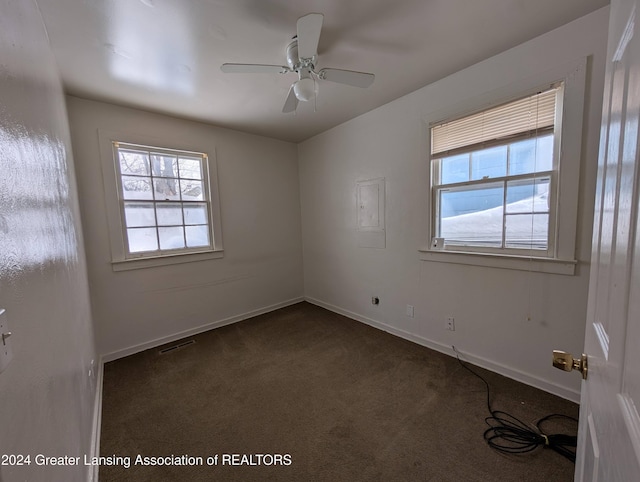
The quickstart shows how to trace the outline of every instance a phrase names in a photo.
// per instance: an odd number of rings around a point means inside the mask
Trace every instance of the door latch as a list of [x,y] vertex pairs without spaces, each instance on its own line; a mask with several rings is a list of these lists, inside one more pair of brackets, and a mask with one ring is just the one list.
[[583,379],[587,379],[588,366],[587,361],[587,355],[583,354],[579,359],[575,359],[572,354],[558,350],[553,350],[553,366],[564,371],[569,372],[573,370],[577,370],[581,372]]

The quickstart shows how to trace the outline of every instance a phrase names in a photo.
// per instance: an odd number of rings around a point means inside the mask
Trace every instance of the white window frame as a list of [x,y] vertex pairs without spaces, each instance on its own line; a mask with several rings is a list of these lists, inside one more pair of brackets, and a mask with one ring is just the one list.
[[428,190],[428,220],[424,247],[419,249],[421,260],[543,272],[570,275],[575,274],[575,242],[577,223],[583,116],[587,59],[585,58],[534,76],[466,101],[467,108],[461,110],[459,104],[450,110],[429,113],[423,117],[424,147],[426,160],[431,167],[431,127],[448,119],[456,119],[545,90],[555,84],[564,83],[564,91],[558,107],[561,113],[560,118],[555,127],[554,150],[554,163],[550,187],[556,214],[549,222],[552,233],[549,238],[549,246],[546,251],[522,249],[513,250],[504,248],[488,249],[483,247],[453,246],[447,247],[433,240],[436,236],[435,221],[436,208],[432,180],[438,173],[429,168]]
[[[217,166],[215,155],[210,155],[201,151],[173,145],[168,146],[166,141],[151,138],[144,136],[99,130],[99,139],[109,234],[112,258],[111,263],[114,271],[119,271],[222,258],[224,253],[222,242],[219,195],[217,173]],[[187,248],[134,253],[129,252],[124,213],[124,201],[122,197],[122,181],[119,167],[118,146],[138,148],[160,153],[203,156],[203,182],[209,218],[208,225],[211,247]]]

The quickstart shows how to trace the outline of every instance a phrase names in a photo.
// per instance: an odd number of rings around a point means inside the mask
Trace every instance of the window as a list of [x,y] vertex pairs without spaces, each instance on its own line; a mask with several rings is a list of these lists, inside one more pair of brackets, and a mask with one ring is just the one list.
[[559,149],[563,84],[557,84],[544,91],[464,117],[431,125],[431,152],[432,236],[444,240],[436,243],[445,250],[475,253],[530,255],[555,258],[558,176],[560,164]]
[[213,248],[209,217],[210,210],[207,183],[207,156],[203,154],[158,149],[115,142],[114,147],[118,175],[119,195],[124,221],[125,237],[127,241],[126,257],[155,256],[183,252],[209,250]]
[[216,162],[204,153],[160,147],[151,147],[142,140],[136,143],[130,141],[131,136],[100,131],[100,140],[112,253],[112,266],[116,271],[222,257]]

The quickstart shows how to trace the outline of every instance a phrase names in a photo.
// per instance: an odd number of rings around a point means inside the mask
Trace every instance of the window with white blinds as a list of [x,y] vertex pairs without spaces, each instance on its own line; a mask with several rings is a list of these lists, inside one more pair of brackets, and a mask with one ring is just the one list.
[[431,125],[431,150],[432,232],[435,238],[443,238],[443,242],[434,244],[446,250],[497,253],[523,254],[524,250],[537,256],[553,257],[555,234],[559,137],[563,84],[557,84],[544,91],[462,117]]

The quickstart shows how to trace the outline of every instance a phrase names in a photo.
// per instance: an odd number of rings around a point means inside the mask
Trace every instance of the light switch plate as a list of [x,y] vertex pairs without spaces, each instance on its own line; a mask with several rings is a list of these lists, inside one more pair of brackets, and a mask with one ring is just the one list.
[[8,324],[6,310],[0,308],[0,373],[4,371],[11,361],[13,357],[13,354],[11,346],[10,330]]

